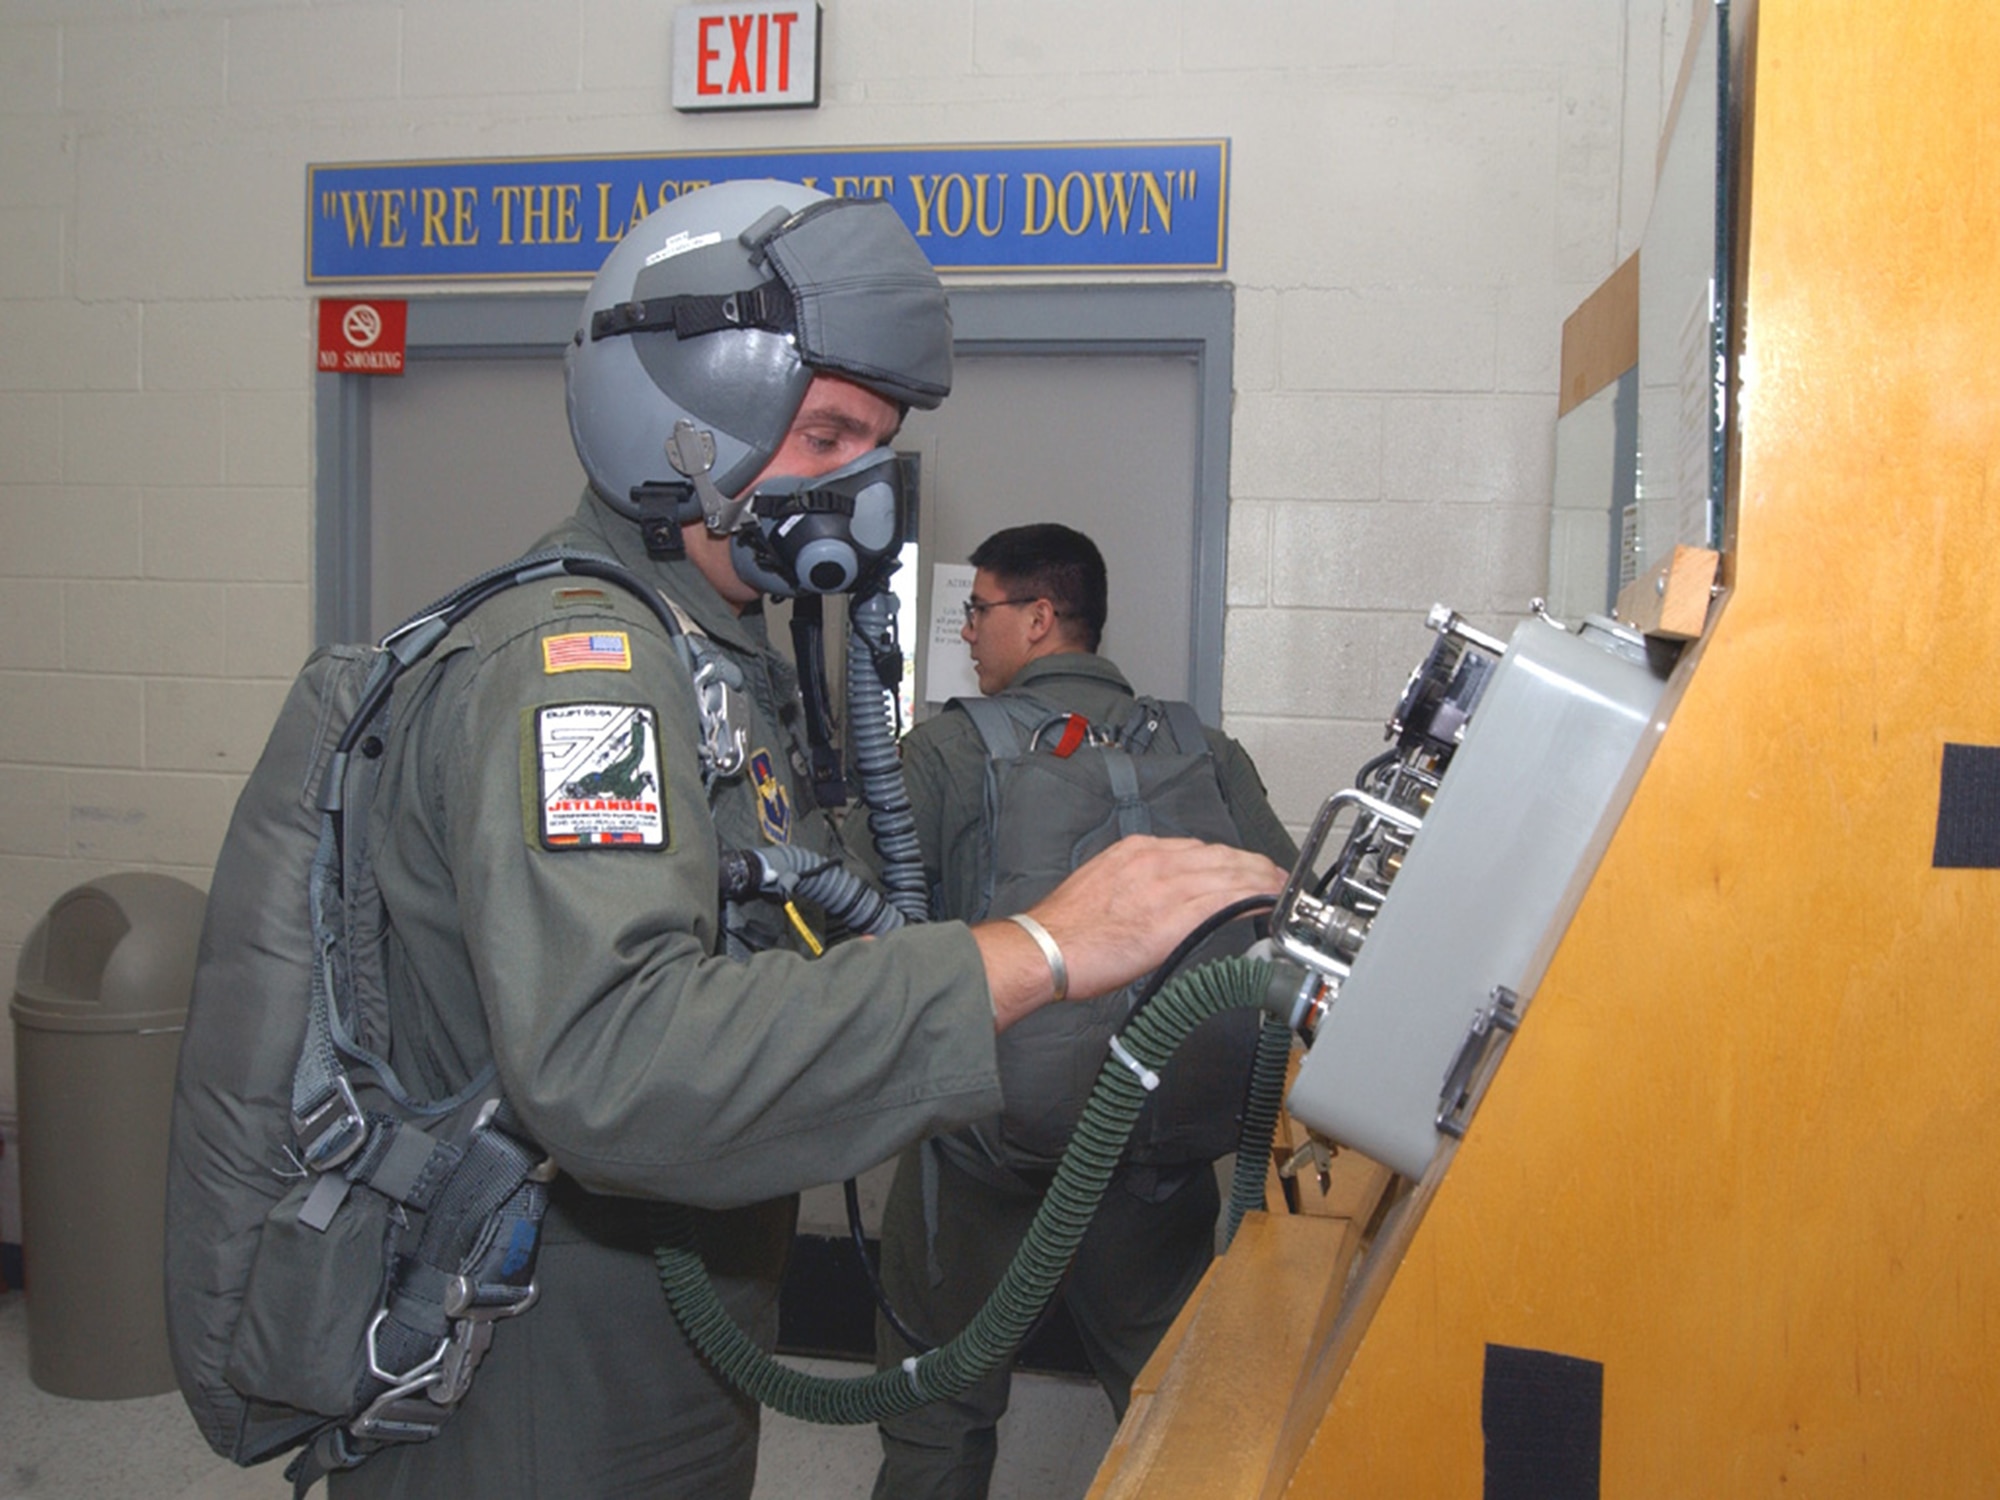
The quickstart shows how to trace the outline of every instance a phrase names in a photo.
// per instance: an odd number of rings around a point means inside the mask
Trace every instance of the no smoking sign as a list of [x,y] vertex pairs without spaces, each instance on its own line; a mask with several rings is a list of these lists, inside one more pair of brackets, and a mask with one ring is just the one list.
[[407,303],[398,299],[344,300],[324,299],[319,302],[317,367],[322,373],[400,375],[404,373],[407,319]]

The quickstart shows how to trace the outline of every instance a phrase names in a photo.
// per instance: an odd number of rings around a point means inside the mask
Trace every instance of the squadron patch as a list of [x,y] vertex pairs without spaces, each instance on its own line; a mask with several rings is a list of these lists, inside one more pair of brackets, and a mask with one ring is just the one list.
[[538,763],[539,833],[542,847],[563,850],[594,848],[660,849],[666,846],[668,833],[656,717],[652,708],[631,704],[587,703],[544,706],[533,711],[533,744]]
[[748,762],[752,783],[756,793],[760,825],[767,840],[774,844],[789,844],[792,818],[788,795],[776,775],[773,759],[768,750],[760,749],[752,753]]
[[542,638],[544,671],[547,675],[584,670],[631,671],[632,661],[628,635],[621,631],[570,633]]

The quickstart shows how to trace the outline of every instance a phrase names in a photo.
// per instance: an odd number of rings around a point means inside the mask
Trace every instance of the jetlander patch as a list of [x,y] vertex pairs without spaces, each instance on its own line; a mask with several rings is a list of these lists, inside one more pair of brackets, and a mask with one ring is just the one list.
[[667,833],[656,718],[652,709],[640,705],[590,703],[547,706],[535,710],[535,741],[538,754],[541,841],[548,849],[665,847]]

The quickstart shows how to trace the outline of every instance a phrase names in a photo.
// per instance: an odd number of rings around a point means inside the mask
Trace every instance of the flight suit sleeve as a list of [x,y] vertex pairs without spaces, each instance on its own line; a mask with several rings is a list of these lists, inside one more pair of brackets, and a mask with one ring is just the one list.
[[[740,962],[711,956],[717,928],[717,846],[696,759],[696,706],[685,672],[660,634],[634,628],[630,670],[549,670],[542,626],[488,644],[456,678],[439,718],[449,737],[435,752],[445,840],[467,949],[503,1086],[527,1130],[563,1169],[593,1189],[722,1208],[861,1172],[913,1140],[999,1108],[991,1005],[977,947],[962,924],[938,924],[839,946],[817,960],[775,951]],[[654,760],[620,768],[636,785],[653,776],[661,799],[659,839],[643,819],[621,844],[560,844],[578,825],[551,807],[544,765],[565,721],[546,711],[636,704],[656,719]]]

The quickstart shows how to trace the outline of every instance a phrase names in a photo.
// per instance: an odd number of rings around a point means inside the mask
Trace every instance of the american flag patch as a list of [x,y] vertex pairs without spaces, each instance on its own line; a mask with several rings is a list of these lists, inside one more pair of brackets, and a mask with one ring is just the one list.
[[581,670],[631,671],[631,656],[628,636],[623,632],[576,633],[544,638],[542,644],[545,675]]

